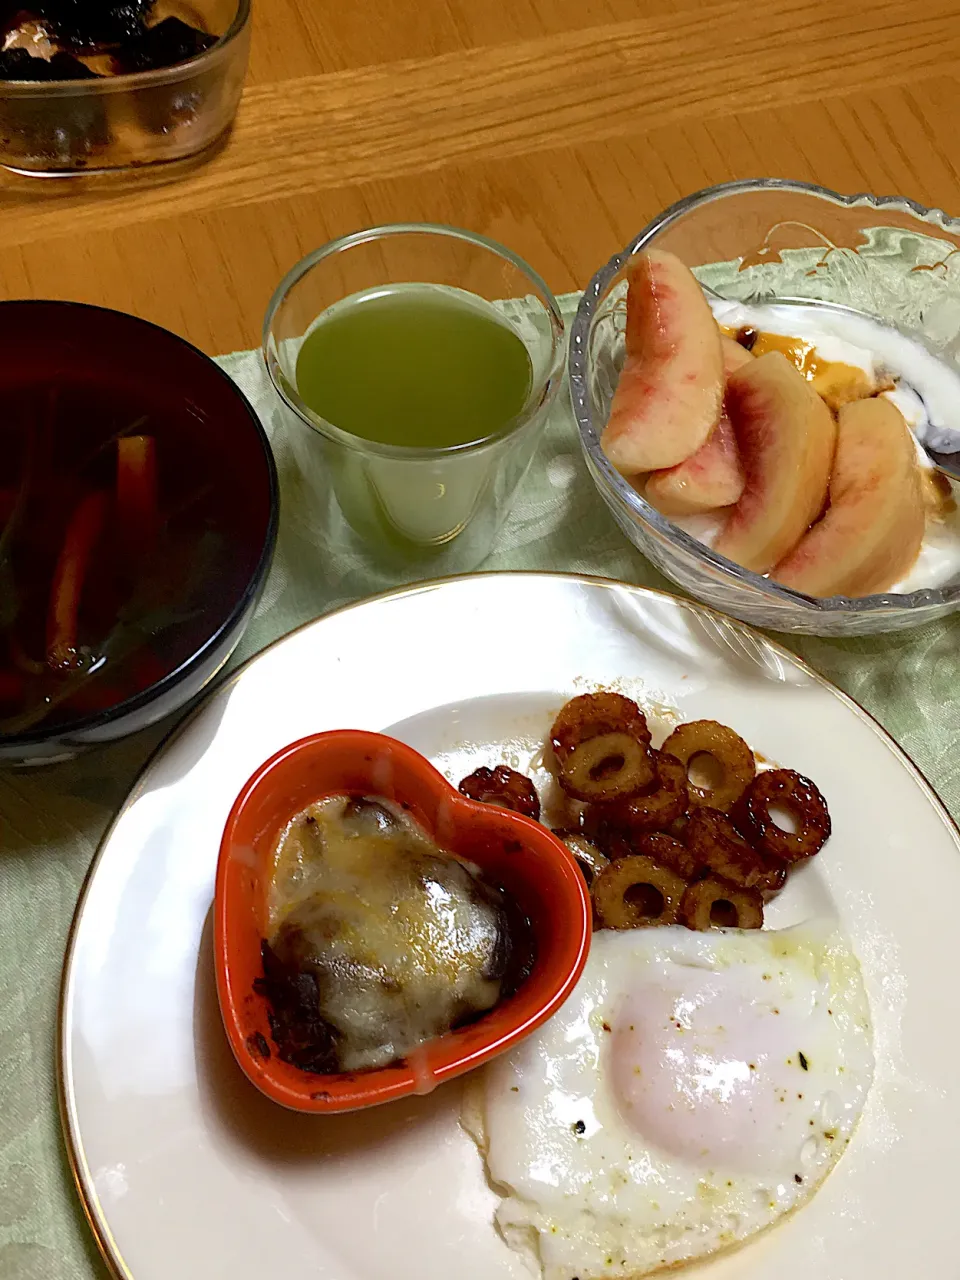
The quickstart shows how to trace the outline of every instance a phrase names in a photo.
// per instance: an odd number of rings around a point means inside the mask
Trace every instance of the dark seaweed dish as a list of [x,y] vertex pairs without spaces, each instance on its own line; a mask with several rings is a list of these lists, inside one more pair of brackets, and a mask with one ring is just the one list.
[[405,813],[377,799],[339,796],[313,803],[292,819],[278,846],[271,896],[271,936],[263,942],[264,977],[256,984],[271,1006],[270,1025],[280,1058],[306,1071],[326,1073],[379,1068],[414,1054],[426,1042],[480,1017],[515,990],[531,970],[532,930],[512,898],[497,886],[486,883],[476,869],[439,848]]
[[175,66],[200,54],[217,42],[218,36],[194,27],[176,17],[164,14],[155,0],[133,0],[127,3],[115,3],[110,0],[38,0],[25,4],[0,2],[0,78],[21,80],[90,79]]

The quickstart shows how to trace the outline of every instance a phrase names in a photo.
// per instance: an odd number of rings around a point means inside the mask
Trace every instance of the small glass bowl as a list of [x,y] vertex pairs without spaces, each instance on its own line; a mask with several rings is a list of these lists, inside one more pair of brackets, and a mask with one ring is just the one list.
[[593,277],[583,296],[571,332],[569,364],[572,399],[587,467],[601,496],[627,538],[666,575],[696,598],[747,623],[787,632],[840,636],[875,634],[919,625],[960,608],[960,575],[942,588],[861,597],[813,598],[783,587],[720,556],[658,512],[609,463],[599,444],[622,363],[626,273],[633,255],[654,245],[680,257],[716,295],[758,304],[800,297],[848,306],[921,338],[945,360],[960,369],[960,221],[900,197],[846,196],[809,184],[776,179],[760,179],[709,187],[669,207]]
[[49,177],[128,169],[185,160],[213,147],[230,128],[240,99],[249,53],[251,0],[176,0],[164,8],[163,17],[173,17],[221,36],[217,42],[199,56],[171,67],[90,80],[32,81],[0,80],[0,165],[24,176]]

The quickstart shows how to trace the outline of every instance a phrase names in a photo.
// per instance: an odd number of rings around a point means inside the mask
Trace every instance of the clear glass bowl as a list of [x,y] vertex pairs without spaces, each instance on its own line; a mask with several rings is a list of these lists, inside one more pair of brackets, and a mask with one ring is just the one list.
[[185,160],[213,147],[229,129],[235,115],[247,67],[249,49],[251,0],[176,0],[163,6],[163,17],[176,17],[221,38],[201,55],[172,67],[98,79],[41,82],[0,80],[0,165],[20,174],[46,177],[127,169]]
[[720,556],[659,513],[609,463],[599,445],[622,362],[626,272],[632,255],[653,245],[678,255],[717,295],[750,303],[802,298],[847,305],[922,338],[944,359],[960,369],[960,222],[901,197],[847,196],[807,184],[773,178],[719,185],[699,192],[668,208],[594,276],[584,294],[571,330],[569,362],[571,393],[587,467],[601,495],[626,537],[666,575],[696,598],[748,623],[788,632],[838,636],[874,634],[918,625],[960,608],[960,576],[941,588],[854,598],[812,598],[779,585]]

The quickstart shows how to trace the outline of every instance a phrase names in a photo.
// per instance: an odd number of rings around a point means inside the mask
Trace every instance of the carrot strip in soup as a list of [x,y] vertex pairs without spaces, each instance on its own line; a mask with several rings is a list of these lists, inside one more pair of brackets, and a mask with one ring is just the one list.
[[117,511],[120,535],[129,541],[129,545],[135,556],[150,551],[156,539],[158,519],[156,449],[154,437],[145,435],[122,436],[117,442]]
[[47,620],[47,664],[54,669],[68,669],[77,665],[77,637],[79,609],[85,580],[93,552],[105,525],[108,507],[107,494],[101,491],[95,491],[85,496],[76,507],[70,520],[53,578]]

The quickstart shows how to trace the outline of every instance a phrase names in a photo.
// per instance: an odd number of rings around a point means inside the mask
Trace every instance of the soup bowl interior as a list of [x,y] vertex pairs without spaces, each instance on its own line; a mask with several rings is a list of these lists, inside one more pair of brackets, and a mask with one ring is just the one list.
[[[42,301],[0,303],[0,341],[6,356],[0,374],[0,506],[0,569],[5,606],[0,612],[0,762],[34,762],[134,731],[182,706],[218,670],[243,633],[270,563],[276,534],[278,503],[276,469],[261,423],[240,389],[212,360],[175,335],[130,315],[81,304]],[[152,498],[144,499],[145,470],[125,490],[139,512],[152,512],[152,550],[141,555],[121,494],[121,443],[149,442]],[[72,596],[75,652],[62,671],[51,663],[50,645],[59,607]],[[84,543],[84,504],[100,502],[100,525]]]
[[[415,750],[382,734],[338,729],[288,745],[259,768],[237,797],[223,834],[216,881],[215,956],[218,994],[226,1032],[240,1067],[264,1094],[288,1108],[308,1112],[348,1111],[431,1090],[511,1047],[550,1016],[572,990],[587,958],[591,920],[586,884],[571,854],[551,832],[527,817],[464,798]],[[405,1059],[381,1069],[323,1075],[307,1073],[279,1059],[271,1038],[268,1002],[254,987],[262,972],[261,946],[268,932],[268,897],[277,842],[290,820],[308,804],[333,795],[373,796],[400,805],[446,852],[479,868],[487,881],[511,894],[530,924],[536,954],[532,970],[516,991],[475,1022],[428,1041],[413,1067]]]

